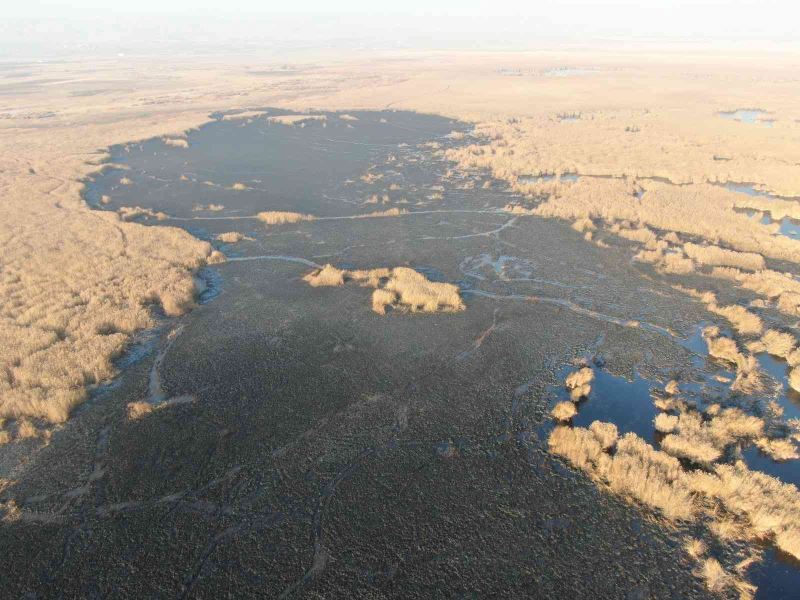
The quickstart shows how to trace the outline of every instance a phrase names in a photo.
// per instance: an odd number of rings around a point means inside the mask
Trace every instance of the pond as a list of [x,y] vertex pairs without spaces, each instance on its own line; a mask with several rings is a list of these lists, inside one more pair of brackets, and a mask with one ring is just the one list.
[[727,119],[750,124],[758,124],[770,127],[772,126],[772,120],[764,118],[770,113],[761,109],[738,109],[731,111],[722,111],[718,113],[720,117]]

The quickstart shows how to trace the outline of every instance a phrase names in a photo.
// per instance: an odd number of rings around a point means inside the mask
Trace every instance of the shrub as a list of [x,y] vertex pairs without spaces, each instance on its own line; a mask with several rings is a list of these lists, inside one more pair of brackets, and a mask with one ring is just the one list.
[[659,413],[654,420],[654,425],[656,430],[662,433],[671,433],[675,430],[678,424],[678,417],[673,415],[669,415],[665,413]]
[[578,413],[574,403],[567,401],[562,401],[555,405],[551,412],[553,418],[558,421],[569,421]]
[[589,367],[584,367],[571,373],[565,378],[565,384],[568,389],[573,389],[581,387],[592,382],[594,378],[594,371]]

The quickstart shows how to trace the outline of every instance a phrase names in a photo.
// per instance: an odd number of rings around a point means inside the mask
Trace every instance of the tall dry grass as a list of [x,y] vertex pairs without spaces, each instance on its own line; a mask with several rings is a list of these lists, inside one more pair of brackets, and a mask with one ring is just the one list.
[[713,269],[712,276],[732,281],[744,288],[752,291],[759,295],[776,301],[776,308],[780,311],[792,316],[800,316],[800,282],[791,275],[768,269],[752,273],[746,273],[734,268],[718,267]]
[[709,311],[723,317],[728,320],[737,332],[743,335],[758,335],[764,330],[764,324],[760,317],[739,305],[731,305],[721,306],[713,302],[706,305]]
[[565,458],[576,467],[588,473],[591,477],[607,486],[613,492],[661,511],[667,518],[681,520],[693,518],[696,510],[689,491],[682,482],[683,473],[678,460],[663,452],[655,450],[633,433],[628,433],[616,441],[616,451],[613,455],[607,454],[594,432],[583,428],[572,428],[561,426],[555,428],[548,439],[549,451]]
[[617,427],[612,423],[597,421],[593,421],[590,425],[589,429],[595,437],[604,451],[609,451],[614,447],[619,437]]
[[708,557],[702,563],[699,570],[698,575],[704,580],[709,591],[716,594],[725,594],[730,592],[736,593],[740,600],[752,600],[758,588],[748,582],[741,577],[727,571],[722,566],[716,558]]
[[[52,424],[64,422],[74,408],[86,399],[88,386],[106,381],[115,375],[113,360],[123,352],[134,332],[155,325],[149,306],[158,303],[168,315],[179,315],[193,307],[196,291],[192,273],[212,259],[213,247],[176,228],[150,227],[123,221],[113,212],[92,212],[80,207],[60,210],[59,235],[54,237],[50,218],[44,218],[41,208],[24,201],[16,202],[12,193],[0,207],[0,312],[0,420],[6,420],[7,427],[25,419]],[[23,231],[15,225],[21,218],[28,224]],[[8,211],[14,211],[14,218],[8,218]]]
[[779,462],[793,460],[800,458],[797,447],[793,441],[785,438],[773,439],[763,437],[756,440],[757,447],[763,452],[768,455],[774,460]]
[[742,252],[726,249],[713,245],[700,245],[688,242],[682,246],[684,253],[698,263],[702,265],[732,267],[745,270],[754,271],[762,270],[766,268],[766,264],[764,258],[760,254],[749,252]]
[[728,512],[745,519],[754,534],[772,540],[778,548],[800,559],[800,493],[794,485],[782,483],[775,478],[757,471],[750,470],[742,462],[734,465],[717,465],[712,473],[697,471],[687,474],[687,480],[692,490],[718,501]]

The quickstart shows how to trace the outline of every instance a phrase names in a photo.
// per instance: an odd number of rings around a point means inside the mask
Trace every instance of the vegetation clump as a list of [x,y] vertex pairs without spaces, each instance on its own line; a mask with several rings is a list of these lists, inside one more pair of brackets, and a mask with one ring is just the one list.
[[571,373],[566,377],[565,382],[566,387],[570,390],[570,396],[574,403],[583,398],[588,396],[591,390],[591,383],[594,378],[594,371],[588,367],[584,367],[576,371]]
[[465,309],[458,286],[449,283],[429,281],[423,274],[408,267],[382,268],[369,270],[344,270],[328,264],[304,276],[304,281],[313,287],[332,286],[340,286],[352,281],[363,287],[375,288],[372,298],[372,310],[383,315],[388,308],[411,312],[457,312]]
[[238,232],[230,231],[232,232],[224,232],[217,235],[215,239],[219,241],[224,243],[229,244],[237,243],[246,238],[242,233]]
[[284,211],[264,211],[259,213],[255,216],[267,225],[277,225],[289,223],[297,223],[303,221],[315,220],[314,216],[294,212]]

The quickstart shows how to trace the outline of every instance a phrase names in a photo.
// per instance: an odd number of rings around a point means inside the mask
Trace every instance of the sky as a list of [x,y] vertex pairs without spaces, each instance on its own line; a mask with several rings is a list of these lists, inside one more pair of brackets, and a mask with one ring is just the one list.
[[0,15],[0,60],[4,53],[68,52],[80,47],[116,51],[173,46],[204,48],[272,46],[282,43],[331,44],[338,47],[383,48],[528,47],[557,38],[569,40],[665,38],[698,40],[709,39],[797,42],[800,11],[793,0],[397,0],[388,3],[380,0],[132,0],[20,0],[9,2]]
[[[592,19],[602,26],[632,19],[665,18],[664,28],[679,29],[689,20],[714,19],[741,26],[800,15],[794,7],[795,0],[548,0],[397,0],[390,2],[375,0],[228,0],[139,0],[123,3],[121,8],[108,0],[30,0],[13,2],[3,8],[3,18],[30,17],[65,17],[83,15],[103,15],[124,13],[151,14],[304,14],[421,15],[476,17],[497,16],[518,16]],[[783,29],[782,23],[774,22],[776,28]]]

